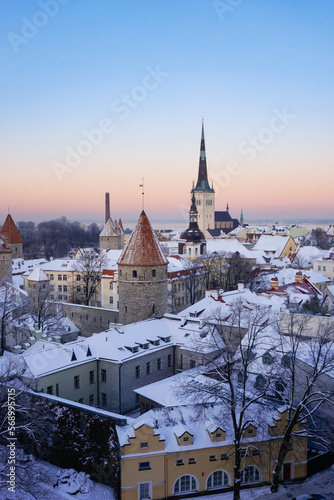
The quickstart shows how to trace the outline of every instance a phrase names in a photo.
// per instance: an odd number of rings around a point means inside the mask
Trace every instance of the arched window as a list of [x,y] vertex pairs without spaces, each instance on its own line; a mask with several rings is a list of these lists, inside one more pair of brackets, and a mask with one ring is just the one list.
[[174,485],[174,494],[178,495],[182,493],[194,492],[198,490],[197,483],[197,481],[195,477],[191,475],[183,475],[177,479]]
[[188,251],[189,255],[191,254],[191,249],[190,247]]
[[196,248],[195,251],[195,255],[199,254],[198,253],[198,248]]
[[207,489],[214,489],[218,488],[227,487],[229,486],[229,477],[227,473],[225,471],[221,470],[216,470],[208,477],[207,482]]
[[260,470],[255,466],[246,466],[242,473],[242,483],[246,484],[259,482],[260,480]]
[[266,380],[264,376],[261,374],[257,376],[256,379],[254,386],[257,389],[262,389],[264,388],[266,384]]

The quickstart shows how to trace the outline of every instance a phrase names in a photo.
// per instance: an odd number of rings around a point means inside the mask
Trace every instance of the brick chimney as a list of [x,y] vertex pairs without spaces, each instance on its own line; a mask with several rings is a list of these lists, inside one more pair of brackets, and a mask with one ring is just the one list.
[[270,288],[276,290],[280,289],[279,288],[279,285],[278,278],[275,276],[271,279],[270,284]]
[[109,220],[110,216],[110,197],[109,193],[105,193],[105,223]]
[[298,283],[302,283],[303,281],[303,276],[302,271],[297,271],[295,277],[295,282]]

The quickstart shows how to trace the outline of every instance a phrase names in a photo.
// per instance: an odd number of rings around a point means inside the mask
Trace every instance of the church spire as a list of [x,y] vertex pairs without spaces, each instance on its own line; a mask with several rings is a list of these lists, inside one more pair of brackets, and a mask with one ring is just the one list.
[[214,192],[213,188],[210,187],[208,180],[207,172],[206,155],[205,145],[204,130],[204,119],[202,119],[202,130],[201,137],[200,154],[199,163],[198,178],[196,186],[195,191]]

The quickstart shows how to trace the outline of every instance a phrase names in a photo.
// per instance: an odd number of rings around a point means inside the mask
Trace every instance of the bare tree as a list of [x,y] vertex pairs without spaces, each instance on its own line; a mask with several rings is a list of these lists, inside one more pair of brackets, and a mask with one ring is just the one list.
[[281,398],[288,411],[288,422],[279,451],[274,469],[271,490],[277,491],[281,472],[285,457],[293,437],[299,432],[298,428],[300,424],[306,421],[315,424],[315,418],[321,407],[327,402],[333,402],[333,386],[328,383],[327,376],[334,368],[334,329],[332,324],[324,318],[310,318],[309,316],[290,313],[284,315],[280,323],[280,347],[282,355],[280,368],[285,387],[281,394]]
[[187,261],[186,265],[185,278],[185,283],[188,301],[187,301],[191,306],[200,300],[205,296],[205,267],[201,262],[193,261]]
[[[210,342],[216,344],[217,355],[215,359],[208,358],[208,363],[206,367],[206,376],[207,382],[198,383],[195,379],[187,379],[187,384],[178,388],[179,393],[183,394],[188,400],[194,403],[205,403],[215,401],[223,404],[226,413],[232,421],[234,436],[234,487],[233,496],[234,500],[239,500],[243,468],[242,463],[242,447],[245,430],[250,423],[248,416],[249,409],[264,396],[269,385],[269,379],[264,386],[256,386],[251,393],[247,382],[250,374],[250,369],[256,355],[256,350],[271,319],[267,310],[260,309],[251,311],[243,306],[241,301],[231,306],[230,315],[227,319],[217,315],[212,322],[219,337],[210,335]],[[222,416],[222,426],[224,419],[224,410]],[[203,348],[200,355],[203,359]],[[212,347],[206,351],[212,351]],[[221,340],[224,346],[222,349]]]
[[101,277],[103,270],[106,266],[108,261],[106,254],[102,253],[97,257],[94,252],[84,252],[83,257],[75,259],[72,268],[75,275],[72,287],[72,296],[73,302],[83,303],[88,306],[90,301],[96,294],[100,285]]
[[18,291],[15,291],[13,287],[10,283],[5,281],[0,286],[0,356],[2,356],[6,347],[8,337],[13,331],[13,322],[14,318],[20,314],[20,313],[29,302],[23,298]]

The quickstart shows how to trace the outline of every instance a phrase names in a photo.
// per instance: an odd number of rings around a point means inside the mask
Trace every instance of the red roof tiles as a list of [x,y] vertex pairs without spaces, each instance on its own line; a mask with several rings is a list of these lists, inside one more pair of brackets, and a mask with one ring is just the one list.
[[8,238],[9,243],[12,244],[22,243],[23,241],[19,231],[15,223],[10,214],[8,214],[6,219],[0,232],[0,233],[4,238]]
[[157,238],[154,233],[147,216],[144,211],[142,211],[138,220],[136,227],[132,233],[131,236],[118,261],[118,265],[141,266],[152,266],[167,265],[168,262],[161,248]]

